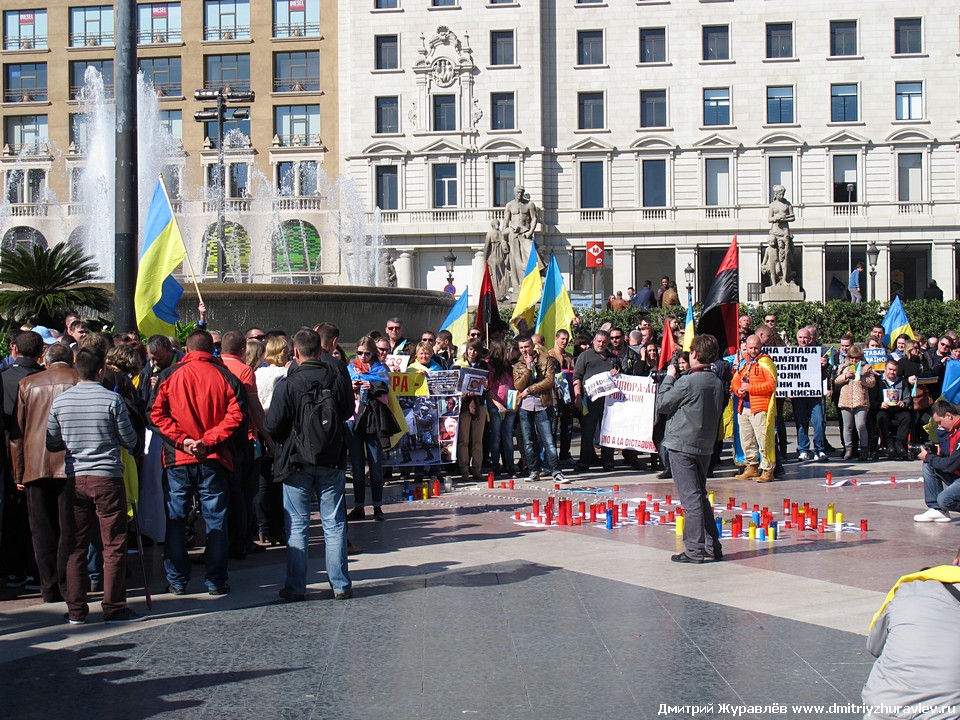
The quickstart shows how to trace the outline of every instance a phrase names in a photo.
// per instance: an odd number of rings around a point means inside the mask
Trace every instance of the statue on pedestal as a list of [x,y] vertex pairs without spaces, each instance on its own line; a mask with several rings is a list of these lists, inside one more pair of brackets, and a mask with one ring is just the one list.
[[392,288],[397,287],[397,275],[394,263],[394,259],[392,253],[387,253],[384,262],[384,278],[386,286]]
[[524,186],[516,185],[515,190],[515,197],[504,207],[504,225],[509,251],[509,274],[513,301],[516,301],[526,269],[532,244],[532,238],[538,222],[536,207],[525,194]]
[[488,268],[494,293],[499,302],[507,301],[509,294],[511,277],[510,268],[510,247],[500,228],[500,220],[491,220],[491,228],[486,234],[484,244],[484,261]]
[[769,204],[768,221],[772,224],[762,265],[762,273],[769,275],[771,286],[796,285],[793,279],[793,236],[790,231],[789,223],[795,219],[792,204],[784,198],[785,188],[778,184],[774,189],[774,200]]

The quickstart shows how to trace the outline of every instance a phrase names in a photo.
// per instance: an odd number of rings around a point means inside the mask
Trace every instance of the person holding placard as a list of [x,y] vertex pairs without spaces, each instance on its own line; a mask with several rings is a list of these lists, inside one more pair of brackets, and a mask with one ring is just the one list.
[[[792,403],[794,419],[797,433],[798,455],[798,460],[803,461],[813,460],[826,462],[829,458],[826,453],[826,430],[824,408],[822,394],[815,397],[792,397]],[[799,347],[809,347],[813,345],[813,334],[808,327],[802,327],[797,332],[797,343]],[[821,388],[823,380],[829,372],[826,356],[821,355],[820,361],[821,371]],[[811,453],[809,431],[812,425],[813,433],[813,449]]]
[[877,414],[877,423],[885,451],[888,457],[899,460],[906,459],[906,448],[908,435],[912,424],[912,413],[908,405],[910,390],[905,378],[900,376],[898,364],[892,359],[886,362],[884,373],[879,384],[881,402]]
[[856,344],[849,348],[845,362],[841,365],[834,383],[840,388],[838,406],[842,417],[845,452],[842,459],[850,460],[855,458],[854,445],[855,435],[858,443],[859,458],[865,460],[869,458],[869,437],[867,425],[867,418],[870,404],[869,399],[869,389],[876,385],[876,374],[870,366],[865,364],[862,351]]

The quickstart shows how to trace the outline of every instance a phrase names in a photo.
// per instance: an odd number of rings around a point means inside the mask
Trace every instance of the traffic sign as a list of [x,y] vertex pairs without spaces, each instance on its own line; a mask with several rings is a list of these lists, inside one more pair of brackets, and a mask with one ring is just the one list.
[[456,290],[455,286],[451,284],[447,284],[443,289],[443,292],[455,295],[456,294]]
[[604,241],[587,241],[586,248],[586,268],[604,268]]

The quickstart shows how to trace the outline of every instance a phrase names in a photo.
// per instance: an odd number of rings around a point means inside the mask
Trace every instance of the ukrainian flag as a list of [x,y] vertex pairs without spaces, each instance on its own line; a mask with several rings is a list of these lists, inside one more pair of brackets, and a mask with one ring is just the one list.
[[886,346],[891,347],[895,344],[896,338],[903,334],[915,340],[916,338],[906,314],[899,296],[896,296],[889,307],[881,324],[884,330],[883,342]]
[[688,302],[685,322],[684,337],[682,348],[683,352],[689,352],[691,347],[692,342],[695,336],[695,331],[693,305],[692,294],[688,292]]
[[141,333],[147,336],[156,334],[173,335],[178,318],[177,304],[184,290],[172,274],[185,260],[185,248],[161,177],[157,183],[150,205],[145,223],[143,247],[141,253],[134,300],[137,325]]
[[469,323],[468,306],[469,302],[468,297],[468,288],[465,288],[459,299],[451,309],[439,330],[449,330],[453,336],[452,343],[455,349],[468,340]]
[[568,292],[565,288],[558,264],[552,252],[544,283],[542,298],[536,323],[536,332],[542,335],[545,343],[552,345],[557,332],[562,329],[570,331],[571,323],[575,315]]
[[510,322],[517,327],[517,320],[522,317],[525,321],[528,329],[532,329],[535,315],[534,310],[543,293],[543,287],[538,266],[538,256],[534,240],[531,238],[531,246],[527,265],[512,317]]

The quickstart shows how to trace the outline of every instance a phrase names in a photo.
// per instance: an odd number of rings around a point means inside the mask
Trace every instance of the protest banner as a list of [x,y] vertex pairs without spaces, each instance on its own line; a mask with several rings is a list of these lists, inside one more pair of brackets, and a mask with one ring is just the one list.
[[773,361],[777,372],[777,387],[776,396],[780,398],[803,397],[808,398],[821,397],[823,393],[821,378],[821,364],[822,348],[818,346],[764,347],[763,352],[769,355]]
[[407,355],[393,354],[388,354],[384,360],[384,363],[389,370],[393,373],[405,373],[410,362],[411,358]]
[[886,365],[887,353],[884,348],[864,348],[863,353],[864,361],[871,366],[874,370],[883,371]]
[[618,388],[609,372],[599,373],[583,381],[585,392],[590,401],[596,400],[618,392]]
[[400,406],[408,431],[394,448],[384,453],[383,466],[436,465],[455,461],[460,409],[460,395],[456,390],[459,383],[460,373],[456,370],[424,374],[417,372],[391,374],[391,386]]
[[658,452],[652,438],[655,418],[656,383],[653,378],[606,374],[609,382],[615,386],[615,391],[605,395],[605,408],[601,426],[600,445],[617,449],[626,449],[653,453]]

